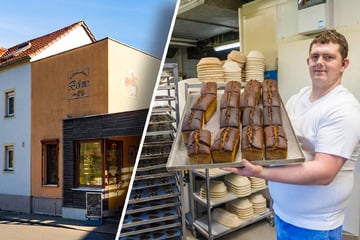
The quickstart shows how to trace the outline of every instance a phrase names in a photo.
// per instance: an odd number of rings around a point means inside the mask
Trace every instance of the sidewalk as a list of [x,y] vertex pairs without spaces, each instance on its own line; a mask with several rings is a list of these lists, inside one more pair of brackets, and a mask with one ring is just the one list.
[[77,220],[69,219],[65,219],[61,217],[52,216],[36,214],[29,214],[13,212],[5,211],[0,211],[0,225],[2,221],[17,222],[42,225],[57,227],[72,229],[91,232],[96,232],[114,235],[116,235],[118,225],[118,221],[113,219],[104,219],[101,225],[97,226],[90,225],[86,223],[86,221]]

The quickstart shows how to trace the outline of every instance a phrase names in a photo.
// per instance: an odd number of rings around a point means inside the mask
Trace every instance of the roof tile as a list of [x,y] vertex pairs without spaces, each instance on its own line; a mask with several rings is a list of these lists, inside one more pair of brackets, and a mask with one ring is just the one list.
[[7,49],[0,48],[0,66],[7,65],[20,60],[24,58],[30,58],[36,55],[63,37],[75,28],[82,26],[85,30],[93,42],[97,41],[94,36],[84,21],[80,21],[66,27],[53,32],[33,39],[16,45]]

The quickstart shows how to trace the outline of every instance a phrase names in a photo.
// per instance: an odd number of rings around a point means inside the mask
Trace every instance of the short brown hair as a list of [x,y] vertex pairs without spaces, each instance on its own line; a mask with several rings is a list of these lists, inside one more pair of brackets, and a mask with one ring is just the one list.
[[340,53],[343,59],[347,58],[348,54],[348,43],[345,37],[346,36],[344,36],[335,30],[331,29],[333,30],[327,30],[320,33],[314,38],[310,45],[309,52],[310,52],[313,45],[314,44],[327,44],[331,42],[331,43],[338,44]]

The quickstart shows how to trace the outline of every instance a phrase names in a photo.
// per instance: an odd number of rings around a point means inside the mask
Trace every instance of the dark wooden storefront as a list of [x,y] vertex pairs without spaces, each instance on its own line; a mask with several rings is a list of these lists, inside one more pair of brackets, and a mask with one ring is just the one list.
[[[63,120],[63,155],[64,159],[63,164],[64,171],[63,179],[64,183],[63,192],[63,207],[86,209],[86,191],[79,191],[76,179],[75,146],[75,142],[78,141],[93,139],[106,139],[124,136],[141,136],[145,125],[148,109],[103,115],[101,115],[67,119]],[[94,192],[102,192],[105,190],[100,188],[101,189],[93,189]],[[107,207],[107,203],[105,199],[103,202],[105,210]],[[87,191],[91,192],[91,188]]]

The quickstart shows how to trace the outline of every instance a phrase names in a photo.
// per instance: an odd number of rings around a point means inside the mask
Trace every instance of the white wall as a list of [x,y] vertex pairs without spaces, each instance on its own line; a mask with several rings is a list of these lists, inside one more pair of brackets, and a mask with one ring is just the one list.
[[[108,113],[130,111],[144,109],[148,109],[151,101],[153,92],[158,75],[160,71],[161,60],[157,58],[138,50],[110,39],[109,42],[109,48],[108,52],[109,56],[108,62],[109,66],[108,90],[109,94],[108,99],[109,106]],[[132,80],[137,83],[132,92],[127,86],[126,81],[131,75],[132,73],[134,77]]]
[[50,56],[72,49],[88,44],[92,42],[90,38],[82,26],[79,26],[75,29],[74,29],[66,35],[47,48],[39,54],[31,58],[31,61],[34,61]]
[[[4,71],[0,71],[0,137],[0,159],[1,163],[0,174],[0,181],[1,185],[0,190],[0,194],[8,194],[30,196],[30,123],[31,115],[30,96],[31,92],[30,79],[30,64],[22,64]],[[5,91],[6,91],[11,89],[15,89],[15,118],[4,119],[5,107]],[[10,172],[3,171],[4,161],[4,144],[14,144],[14,171]]]

